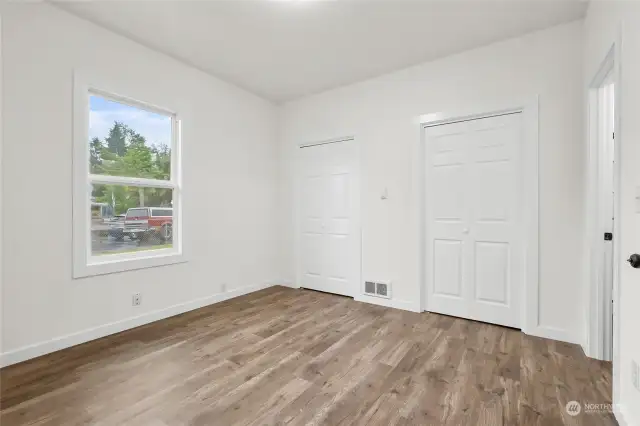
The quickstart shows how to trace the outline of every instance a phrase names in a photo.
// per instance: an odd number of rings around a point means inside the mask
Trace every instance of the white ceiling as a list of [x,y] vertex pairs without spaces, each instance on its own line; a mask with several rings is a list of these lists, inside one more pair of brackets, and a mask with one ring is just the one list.
[[582,0],[393,0],[381,1],[359,0],[311,1],[298,0],[282,1],[255,0],[199,1],[169,1],[93,1],[57,2],[60,7],[89,20],[273,101],[285,101],[365,79],[423,62],[583,17],[587,6]]

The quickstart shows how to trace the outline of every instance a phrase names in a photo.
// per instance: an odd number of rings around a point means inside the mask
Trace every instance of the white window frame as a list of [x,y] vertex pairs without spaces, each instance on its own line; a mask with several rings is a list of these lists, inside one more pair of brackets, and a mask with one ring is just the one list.
[[[186,261],[183,249],[184,239],[182,217],[182,171],[181,120],[179,114],[175,111],[120,94],[125,91],[105,81],[92,82],[82,73],[75,71],[74,80],[73,190],[73,277],[78,278],[181,263]],[[103,175],[90,175],[89,170],[89,134],[90,98],[91,94],[113,101],[170,117],[172,122],[171,161],[170,180],[163,180]],[[93,256],[91,248],[91,202],[92,184],[111,184],[173,189],[173,240],[172,247],[145,251]]]

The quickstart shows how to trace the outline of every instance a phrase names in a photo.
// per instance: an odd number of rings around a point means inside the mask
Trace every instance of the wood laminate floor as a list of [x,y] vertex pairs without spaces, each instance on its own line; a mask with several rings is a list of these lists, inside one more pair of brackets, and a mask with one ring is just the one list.
[[418,314],[356,302],[351,299],[305,290],[274,287],[15,365],[0,370],[0,425],[7,426],[28,424],[47,425],[270,425],[274,424],[379,425],[616,425],[611,413],[583,413],[571,418],[564,409],[568,401],[599,404],[611,403],[611,365],[586,358],[578,346],[528,336],[511,329],[434,314]]

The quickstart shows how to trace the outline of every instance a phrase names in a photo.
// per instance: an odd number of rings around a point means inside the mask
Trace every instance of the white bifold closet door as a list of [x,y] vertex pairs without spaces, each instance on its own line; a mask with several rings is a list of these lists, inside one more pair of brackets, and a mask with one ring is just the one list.
[[359,204],[358,200],[359,194],[357,174],[357,148],[354,139],[299,148],[299,196],[299,258],[298,275],[301,287],[338,294],[353,296],[359,287],[360,253],[360,239],[358,215]]
[[520,300],[524,285],[524,261],[522,211],[522,188],[523,176],[520,155],[523,138],[522,113],[504,115],[425,127],[426,178],[425,191],[425,240],[426,306],[428,311],[513,327],[521,328]]

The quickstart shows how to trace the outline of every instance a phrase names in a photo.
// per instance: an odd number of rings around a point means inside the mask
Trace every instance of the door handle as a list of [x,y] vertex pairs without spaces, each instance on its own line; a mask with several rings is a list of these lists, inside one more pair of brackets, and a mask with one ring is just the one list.
[[631,255],[629,259],[627,259],[627,260],[633,268],[640,269],[640,255],[635,253]]

